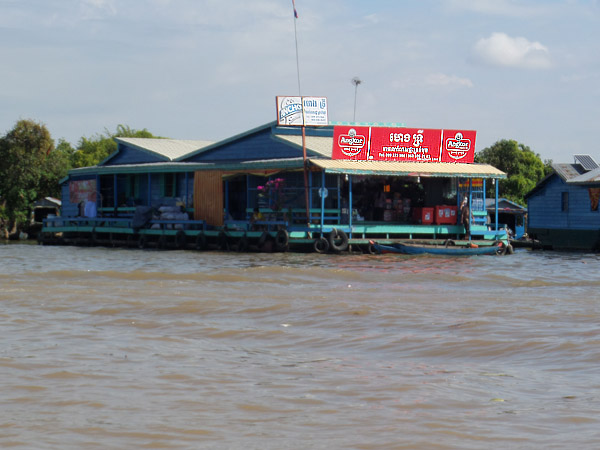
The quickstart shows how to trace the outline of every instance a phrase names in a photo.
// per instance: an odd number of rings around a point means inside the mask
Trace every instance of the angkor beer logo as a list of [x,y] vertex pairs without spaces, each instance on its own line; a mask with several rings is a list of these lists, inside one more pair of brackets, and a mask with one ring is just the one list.
[[470,149],[471,145],[470,139],[464,138],[462,133],[458,132],[454,138],[448,138],[446,141],[446,151],[449,156],[455,160],[459,160],[465,157],[468,153]]
[[338,141],[338,145],[344,155],[349,156],[354,156],[360,153],[363,149],[365,145],[366,141],[366,136],[358,135],[355,129],[350,129],[347,134],[343,134],[339,136]]
[[283,97],[280,102],[279,111],[279,124],[287,125],[302,124],[302,105],[300,97]]

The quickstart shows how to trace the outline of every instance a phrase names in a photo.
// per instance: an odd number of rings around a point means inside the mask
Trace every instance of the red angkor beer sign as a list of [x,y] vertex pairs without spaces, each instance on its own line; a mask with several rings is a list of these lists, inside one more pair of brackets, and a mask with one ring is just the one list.
[[336,126],[334,129],[333,159],[367,160],[368,156],[367,152],[368,148],[368,143],[370,136],[370,127],[340,127]]
[[385,161],[410,162],[450,162],[473,163],[476,131],[470,130],[450,130],[407,128],[371,127],[335,126],[332,159],[341,159]]
[[444,162],[460,162],[473,163],[474,159],[474,149],[475,145],[476,131],[468,130],[442,130],[443,134],[442,156],[441,161]]

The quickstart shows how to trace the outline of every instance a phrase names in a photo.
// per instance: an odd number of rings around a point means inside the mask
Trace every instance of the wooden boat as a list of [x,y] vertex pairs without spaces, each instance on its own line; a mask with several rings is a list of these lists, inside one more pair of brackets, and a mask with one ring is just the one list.
[[408,243],[402,242],[390,244],[380,244],[374,241],[370,243],[375,253],[383,254],[392,253],[409,254],[413,255],[426,254],[453,256],[487,255],[500,254],[505,254],[507,250],[507,246],[503,243],[481,246],[472,243],[462,244],[457,244],[453,241],[448,241],[443,245],[439,245],[427,243]]

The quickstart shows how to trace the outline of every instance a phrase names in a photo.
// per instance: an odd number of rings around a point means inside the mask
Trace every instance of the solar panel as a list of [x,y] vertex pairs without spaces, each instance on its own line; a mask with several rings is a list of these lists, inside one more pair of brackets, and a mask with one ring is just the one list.
[[575,161],[579,163],[586,170],[593,170],[599,167],[599,166],[590,155],[574,155]]

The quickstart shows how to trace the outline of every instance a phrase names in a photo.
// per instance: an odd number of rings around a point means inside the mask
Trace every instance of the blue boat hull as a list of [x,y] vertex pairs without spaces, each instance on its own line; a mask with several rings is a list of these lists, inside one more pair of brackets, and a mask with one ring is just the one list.
[[423,244],[416,244],[398,243],[386,245],[374,242],[372,245],[375,252],[381,254],[394,253],[418,255],[423,254],[454,256],[490,255],[503,253],[503,247],[494,245],[473,247],[460,245],[453,245],[447,246]]

